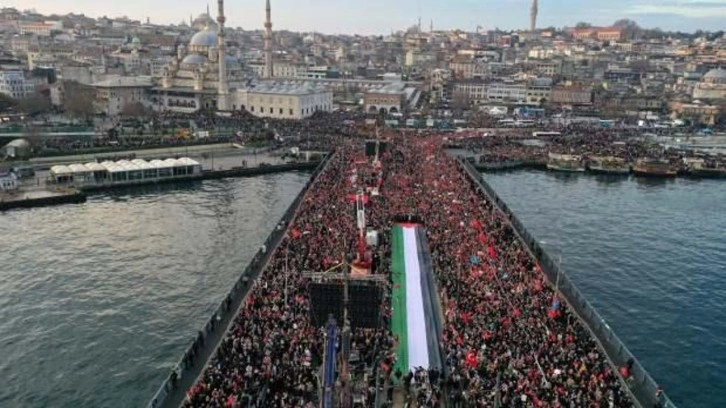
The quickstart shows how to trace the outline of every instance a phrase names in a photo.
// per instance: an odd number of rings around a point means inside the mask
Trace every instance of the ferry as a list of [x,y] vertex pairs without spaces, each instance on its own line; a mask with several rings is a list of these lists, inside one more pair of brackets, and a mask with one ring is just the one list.
[[675,177],[677,174],[677,169],[675,166],[671,165],[669,161],[660,159],[652,159],[647,158],[643,159],[638,159],[633,169],[633,173],[638,176],[655,177]]
[[572,155],[549,153],[548,157],[547,168],[548,170],[568,172],[585,172],[585,167],[583,164],[582,157],[578,155]]
[[631,169],[630,164],[621,158],[609,156],[606,157],[594,156],[589,158],[587,167],[589,171],[599,174],[618,175],[626,175],[630,173]]

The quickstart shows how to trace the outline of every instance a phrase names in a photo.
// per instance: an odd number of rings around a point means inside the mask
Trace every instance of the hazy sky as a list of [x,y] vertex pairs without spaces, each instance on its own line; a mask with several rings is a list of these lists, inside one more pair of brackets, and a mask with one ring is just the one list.
[[[459,28],[473,31],[476,27],[509,29],[527,27],[529,0],[272,0],[273,28],[301,31],[318,31],[328,33],[349,33],[372,34],[407,28],[421,16],[423,28],[428,29],[431,18],[435,29]],[[726,0],[539,0],[538,27],[575,25],[579,20],[599,25],[610,24],[621,17],[633,19],[643,26],[675,30],[694,31],[698,29],[719,30],[726,28]],[[3,0],[1,5],[25,9],[33,8],[42,13],[83,13],[89,16],[126,16],[137,19],[151,18],[151,22],[178,23],[183,19],[188,20],[190,14],[197,15],[205,11],[207,0],[132,0],[114,1],[92,0]],[[264,16],[264,0],[226,0],[225,11],[231,26],[247,29],[262,28]],[[216,1],[209,0],[212,13],[216,15]]]

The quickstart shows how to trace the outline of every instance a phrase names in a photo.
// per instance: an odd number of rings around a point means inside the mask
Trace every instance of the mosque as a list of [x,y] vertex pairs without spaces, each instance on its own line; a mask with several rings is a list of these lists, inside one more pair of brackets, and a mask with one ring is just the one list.
[[192,21],[192,27],[197,31],[186,46],[178,45],[176,57],[164,68],[160,77],[154,78],[155,85],[151,91],[151,99],[155,110],[185,113],[192,113],[206,108],[224,112],[247,111],[257,116],[291,119],[299,119],[310,116],[318,111],[331,111],[333,106],[332,91],[321,85],[296,81],[276,81],[272,76],[272,29],[270,0],[266,2],[265,43],[265,65],[264,78],[257,78],[237,59],[226,54],[224,0],[218,0],[218,15],[216,21],[212,19],[208,11]]
[[693,93],[693,98],[700,100],[726,100],[726,69],[718,68],[717,69],[713,69],[706,73],[701,80],[695,87]]

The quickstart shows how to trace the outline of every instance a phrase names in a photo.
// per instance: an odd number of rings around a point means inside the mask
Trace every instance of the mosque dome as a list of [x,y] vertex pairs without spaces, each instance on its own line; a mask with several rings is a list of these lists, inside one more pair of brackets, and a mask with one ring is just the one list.
[[217,27],[217,24],[213,18],[207,13],[203,13],[198,16],[192,23],[192,28],[197,31],[202,31],[210,27],[215,28]]
[[133,37],[131,41],[132,44],[136,45],[140,45],[141,43],[140,39],[137,37]]
[[726,84],[726,69],[717,68],[719,69],[713,69],[707,72],[703,77],[703,81],[705,82],[717,84]]
[[216,28],[208,27],[204,30],[196,33],[191,39],[189,45],[190,48],[195,47],[209,47],[217,45],[217,37]]
[[183,65],[194,65],[194,66],[203,64],[205,63],[207,59],[203,56],[198,54],[190,54],[186,56],[185,56],[181,63]]

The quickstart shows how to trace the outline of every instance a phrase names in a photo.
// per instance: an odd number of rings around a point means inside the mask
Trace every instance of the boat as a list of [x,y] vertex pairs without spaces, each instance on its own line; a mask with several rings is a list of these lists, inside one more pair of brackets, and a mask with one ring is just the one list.
[[708,162],[703,159],[685,158],[683,160],[688,172],[691,176],[705,178],[726,178],[726,167],[723,167],[719,162]]
[[652,177],[675,177],[677,174],[677,168],[671,164],[668,160],[645,158],[643,159],[638,159],[633,169],[633,173],[637,176]]
[[630,164],[621,158],[609,156],[606,157],[594,156],[589,158],[587,167],[592,173],[612,175],[626,175],[630,173],[631,169]]
[[573,155],[549,153],[548,157],[547,168],[549,170],[567,172],[584,172],[585,170],[581,156],[577,155]]

